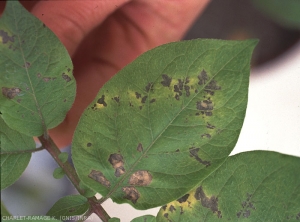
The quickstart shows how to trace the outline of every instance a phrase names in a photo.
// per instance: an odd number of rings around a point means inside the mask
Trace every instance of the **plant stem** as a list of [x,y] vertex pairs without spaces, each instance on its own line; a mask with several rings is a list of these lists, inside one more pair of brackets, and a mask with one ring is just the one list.
[[90,203],[91,209],[93,212],[94,213],[100,218],[101,218],[103,222],[109,222],[107,221],[111,218],[110,217],[107,213],[102,207],[100,203],[99,204],[96,198],[97,197],[91,197],[93,198],[88,198],[88,202]]
[[57,163],[64,171],[66,175],[77,190],[82,195],[84,194],[84,190],[81,189],[79,185],[80,180],[77,175],[75,170],[72,166],[68,161],[64,163],[59,159],[59,155],[61,152],[54,143],[50,137],[49,136],[47,140],[44,136],[40,136],[39,139],[43,147],[47,150]]
[[[82,189],[79,184],[80,184],[80,180],[75,170],[71,164],[67,161],[68,162],[63,162],[59,159],[59,155],[61,152],[50,137],[48,137],[40,136],[39,139],[44,149],[46,149],[54,159],[57,163],[64,171],[66,175],[77,190],[80,194],[84,196],[85,190]],[[90,205],[90,211],[92,212],[86,212],[90,215],[91,213],[95,213],[103,222],[107,222],[111,218],[110,217],[107,213],[97,201],[96,197],[91,197],[87,199]]]
[[0,155],[11,154],[17,154],[28,153],[32,153],[40,151],[45,149],[44,147],[40,147],[38,148],[26,150],[15,151],[1,152],[0,151]]

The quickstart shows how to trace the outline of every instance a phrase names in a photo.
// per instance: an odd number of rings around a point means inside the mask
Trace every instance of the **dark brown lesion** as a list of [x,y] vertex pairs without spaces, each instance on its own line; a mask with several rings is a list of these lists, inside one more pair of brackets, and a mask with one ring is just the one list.
[[136,97],[137,99],[141,98],[141,94],[137,92],[135,92]]
[[193,148],[189,148],[190,157],[194,157],[198,162],[206,166],[207,167],[211,165],[210,161],[202,160],[198,155],[198,151],[199,153],[200,148],[191,147]]
[[162,75],[163,81],[162,79],[161,84],[165,87],[169,87],[171,83],[172,79],[172,78],[165,74]]
[[209,79],[209,78],[206,71],[205,72],[204,68],[198,76],[198,80],[199,79],[198,85],[205,85],[206,83]]
[[13,99],[16,96],[22,91],[20,88],[14,87],[10,88],[6,87],[2,87],[2,95],[9,99]]
[[138,152],[142,152],[143,151],[143,147],[141,143],[139,143],[136,149],[137,149]]
[[205,114],[207,116],[212,116],[212,112],[214,108],[214,106],[213,102],[209,99],[201,101],[197,101],[196,106],[197,109],[201,111],[201,114]]
[[148,171],[142,170],[138,171],[136,171],[136,172],[132,174],[129,180],[129,184],[131,185],[138,186],[147,186],[151,183],[152,179],[152,176]]
[[105,108],[107,105],[107,103],[105,101],[105,95],[102,95],[101,98],[100,97],[97,101],[98,104],[102,104]]
[[201,186],[196,189],[196,191],[194,197],[201,202],[201,205],[206,208],[209,208],[212,212],[217,214],[218,218],[222,218],[222,216],[221,212],[218,208],[218,198],[214,196],[208,197],[206,195],[203,190],[202,186]]
[[176,200],[180,203],[182,203],[186,202],[190,195],[191,194],[185,194],[185,195],[178,199]]
[[140,194],[136,188],[132,186],[127,186],[129,187],[124,187],[123,186],[122,191],[126,193],[125,194],[124,198],[129,200],[133,202],[131,203],[134,203],[135,204],[139,198],[140,196]]
[[9,36],[7,31],[6,33],[4,30],[0,30],[0,35],[2,38],[2,43],[5,44],[9,42],[14,42],[14,36]]
[[126,170],[125,170],[124,166],[123,157],[121,154],[115,153],[113,154],[111,154],[108,160],[115,170],[115,176],[118,177],[119,177],[124,174]]
[[120,99],[117,95],[116,97],[112,98],[118,103],[119,103]]
[[106,179],[106,178],[103,174],[102,172],[96,170],[92,170],[88,176],[90,178],[94,180],[107,187],[110,187],[110,181]]
[[153,91],[153,83],[151,82],[149,82],[145,88],[146,92],[149,92],[150,90]]
[[71,77],[64,73],[62,73],[62,77],[66,82],[70,82],[71,81]]

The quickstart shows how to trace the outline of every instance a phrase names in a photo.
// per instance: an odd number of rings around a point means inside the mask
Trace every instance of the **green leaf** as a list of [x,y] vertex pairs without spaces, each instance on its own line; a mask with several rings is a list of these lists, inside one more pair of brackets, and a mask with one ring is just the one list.
[[103,196],[103,200],[111,198],[118,203],[126,202],[139,209],[147,209],[165,204],[178,198],[186,193],[223,163],[235,145],[243,123],[247,102],[249,78],[249,69],[250,58],[257,40],[239,41],[201,40],[192,40],[163,45],[147,52],[123,69],[104,85],[93,102],[85,111],[80,120],[73,139],[72,148],[72,155],[75,167],[82,182]]
[[7,209],[2,200],[1,203],[1,218],[3,219],[4,216],[11,216],[11,214]]
[[48,212],[46,215],[56,217],[54,218],[59,218],[63,216],[75,216],[84,214],[89,208],[89,206],[88,202],[86,198],[80,195],[69,195],[71,196],[67,196],[63,197],[56,202]]
[[5,10],[0,20],[0,87],[2,92],[0,95],[0,110],[4,120],[11,128],[29,136],[39,136],[46,132],[46,130],[54,127],[61,123],[73,103],[75,96],[75,80],[72,76],[72,63],[67,51],[57,37],[39,20],[23,8],[21,4],[17,1],[7,1]]
[[277,22],[285,26],[292,28],[300,29],[300,1],[298,0],[253,0],[253,2],[261,11],[265,13]]
[[64,177],[65,173],[61,167],[57,167],[54,171],[53,173],[53,177],[56,179],[60,179]]
[[120,219],[118,218],[111,218],[107,221],[110,222],[120,222]]
[[67,152],[63,152],[61,153],[60,153],[58,157],[60,160],[60,161],[64,163],[67,162],[69,154]]
[[1,117],[3,115],[0,115],[0,141],[1,163],[1,190],[9,186],[15,182],[19,178],[26,168],[29,162],[31,157],[31,153],[16,153],[13,151],[24,151],[34,149],[36,146],[34,141],[32,137],[29,137],[14,130],[8,127]]
[[180,221],[198,221],[202,219],[206,221],[274,221],[293,221],[300,220],[300,158],[267,151],[254,151],[238,154],[228,158],[222,166],[201,183],[196,189],[177,200],[161,208],[157,218],[159,222]]
[[135,218],[130,222],[156,222],[156,218],[152,215],[144,215],[146,216],[137,217],[139,218]]
[[79,184],[81,189],[85,191],[84,192],[83,196],[87,197],[88,198],[92,197],[96,195],[96,192],[87,187],[85,184],[80,181],[80,182]]

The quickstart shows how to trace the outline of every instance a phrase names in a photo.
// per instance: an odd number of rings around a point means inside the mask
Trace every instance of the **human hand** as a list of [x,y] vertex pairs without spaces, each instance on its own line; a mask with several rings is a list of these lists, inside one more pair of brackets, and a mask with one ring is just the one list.
[[22,4],[52,30],[66,47],[73,61],[74,67],[74,74],[77,84],[77,90],[75,102],[62,123],[55,128],[50,130],[50,134],[57,146],[62,147],[70,144],[72,139],[73,133],[80,117],[84,110],[92,101],[103,84],[111,78],[112,76],[142,53],[152,48],[165,43],[179,40],[184,34],[194,20],[205,7],[210,0],[103,0],[67,1],[60,0],[58,1],[23,1]]

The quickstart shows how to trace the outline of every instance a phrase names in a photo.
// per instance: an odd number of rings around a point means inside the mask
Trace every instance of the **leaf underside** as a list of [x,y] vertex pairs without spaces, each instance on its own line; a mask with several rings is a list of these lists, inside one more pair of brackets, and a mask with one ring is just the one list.
[[249,66],[251,55],[257,40],[239,41],[201,40],[192,40],[163,45],[147,52],[128,65],[103,86],[95,99],[85,111],[81,118],[75,133],[72,145],[72,154],[75,167],[83,183],[101,194],[105,198],[111,198],[118,203],[128,202],[138,209],[146,209],[162,205],[182,196],[223,163],[235,145],[243,123],[247,102],[249,78]]
[[252,151],[238,154],[227,159],[224,164],[206,179],[195,189],[189,193],[161,208],[156,219],[160,222],[179,221],[240,221],[296,221],[300,220],[300,176],[299,172],[300,166],[300,162],[298,157],[289,156],[273,152],[263,151]]
[[75,80],[72,75],[73,66],[67,51],[57,37],[39,20],[23,8],[21,4],[17,1],[7,1],[5,10],[0,20],[0,111],[4,120],[11,128],[29,136],[40,136],[48,129],[55,127],[64,119],[67,112],[70,108],[75,98]]

